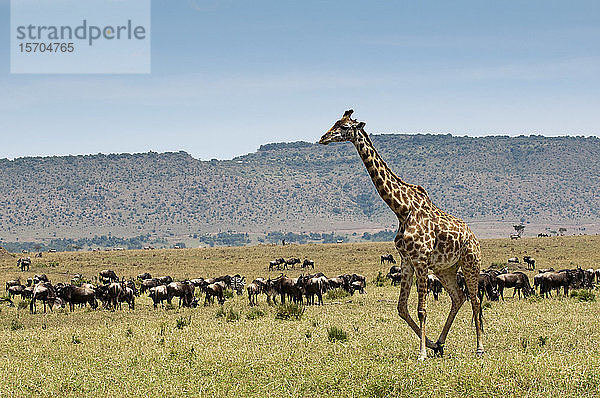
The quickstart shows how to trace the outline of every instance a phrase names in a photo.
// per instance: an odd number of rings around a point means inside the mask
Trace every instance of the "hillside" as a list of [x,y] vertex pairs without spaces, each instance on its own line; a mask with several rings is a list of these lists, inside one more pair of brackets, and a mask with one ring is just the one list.
[[[0,241],[35,240],[57,237],[81,238],[102,234],[127,237],[151,234],[154,238],[229,231],[263,233],[270,231],[316,232],[377,230],[395,227],[394,216],[379,198],[354,148],[348,143],[325,146],[303,142],[262,145],[256,152],[227,161],[201,161],[184,152],[20,158],[0,160],[0,194],[3,199],[0,209]],[[391,168],[406,181],[422,185],[439,207],[467,220],[478,233],[488,236],[503,234],[521,219],[533,226],[526,233],[537,233],[542,226],[587,225],[589,231],[597,226],[600,218],[600,139],[579,137],[501,136],[476,138],[445,135],[395,135],[373,135],[374,143]],[[499,233],[494,225],[502,225]]]

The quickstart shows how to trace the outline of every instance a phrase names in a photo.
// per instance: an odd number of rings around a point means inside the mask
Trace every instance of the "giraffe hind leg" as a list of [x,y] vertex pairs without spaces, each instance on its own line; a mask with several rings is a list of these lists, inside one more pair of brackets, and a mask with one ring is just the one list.
[[[469,291],[477,291],[480,268],[480,258],[471,253],[469,261],[464,261],[461,265]],[[483,324],[482,319],[482,309],[480,299],[477,295],[472,295],[471,301],[474,321],[476,330],[477,348],[476,354],[479,356],[483,355],[484,351],[482,339]]]
[[452,303],[451,308],[444,326],[436,343],[438,349],[434,349],[434,355],[442,357],[447,335],[456,316],[456,315],[466,300],[465,295],[458,285],[456,276],[458,267],[458,265],[453,266],[453,267],[439,271],[436,275],[450,296]]

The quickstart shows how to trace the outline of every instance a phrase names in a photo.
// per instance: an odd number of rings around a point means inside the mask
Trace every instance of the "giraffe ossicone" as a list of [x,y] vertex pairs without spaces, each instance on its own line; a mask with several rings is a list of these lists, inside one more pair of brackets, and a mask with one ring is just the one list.
[[[457,282],[458,268],[462,270],[470,295],[476,334],[476,351],[478,355],[483,354],[482,331],[482,315],[481,304],[477,296],[478,282],[481,260],[481,252],[479,241],[464,221],[441,210],[432,203],[424,187],[407,183],[394,174],[377,152],[369,136],[364,129],[365,123],[351,118],[354,110],[349,110],[319,139],[321,144],[348,141],[354,144],[380,196],[396,215],[399,222],[399,228],[395,240],[395,246],[402,260],[401,271],[402,278],[398,303],[398,315],[404,319],[420,339],[419,359],[426,359],[426,348],[432,349],[435,355],[443,355],[444,347],[447,335],[458,311],[466,299]],[[452,301],[450,312],[438,339],[435,343],[426,337],[425,329],[427,310],[427,277],[430,270],[438,277],[449,294]],[[412,284],[415,275],[418,294],[418,304],[417,308],[419,325],[414,321],[408,311],[407,303]]]

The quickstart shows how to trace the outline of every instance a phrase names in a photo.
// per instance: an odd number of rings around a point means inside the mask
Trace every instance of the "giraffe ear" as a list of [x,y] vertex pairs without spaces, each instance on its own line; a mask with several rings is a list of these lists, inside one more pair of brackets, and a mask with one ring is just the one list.
[[365,128],[363,127],[367,124],[364,122],[360,122],[355,126],[359,129]]
[[345,112],[343,116],[346,117],[350,117],[353,113],[354,111],[351,109],[346,111]]

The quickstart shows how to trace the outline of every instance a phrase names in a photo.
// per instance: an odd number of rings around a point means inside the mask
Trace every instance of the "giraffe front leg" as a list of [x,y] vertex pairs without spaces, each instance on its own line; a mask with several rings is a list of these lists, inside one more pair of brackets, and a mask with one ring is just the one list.
[[[473,315],[475,322],[477,345],[477,349],[476,353],[479,357],[483,355],[484,351],[482,340],[482,332],[483,328],[482,323],[482,312],[480,298],[476,295],[472,295],[471,300]],[[473,260],[470,262],[465,262],[462,267],[466,283],[470,291],[477,291],[471,289],[477,289],[480,267],[479,260]]]
[[[421,335],[421,330],[409,313],[407,304],[411,289],[413,280],[413,270],[411,266],[403,264],[401,272],[402,277],[400,283],[400,291],[397,310],[399,315],[411,328],[419,338]],[[426,347],[435,350],[438,345],[426,338]]]
[[417,280],[418,304],[417,308],[420,327],[420,332],[419,336],[420,342],[420,351],[418,359],[423,360],[427,358],[426,345],[426,335],[425,331],[427,302],[426,303],[427,293],[427,269],[426,265],[417,268]]

